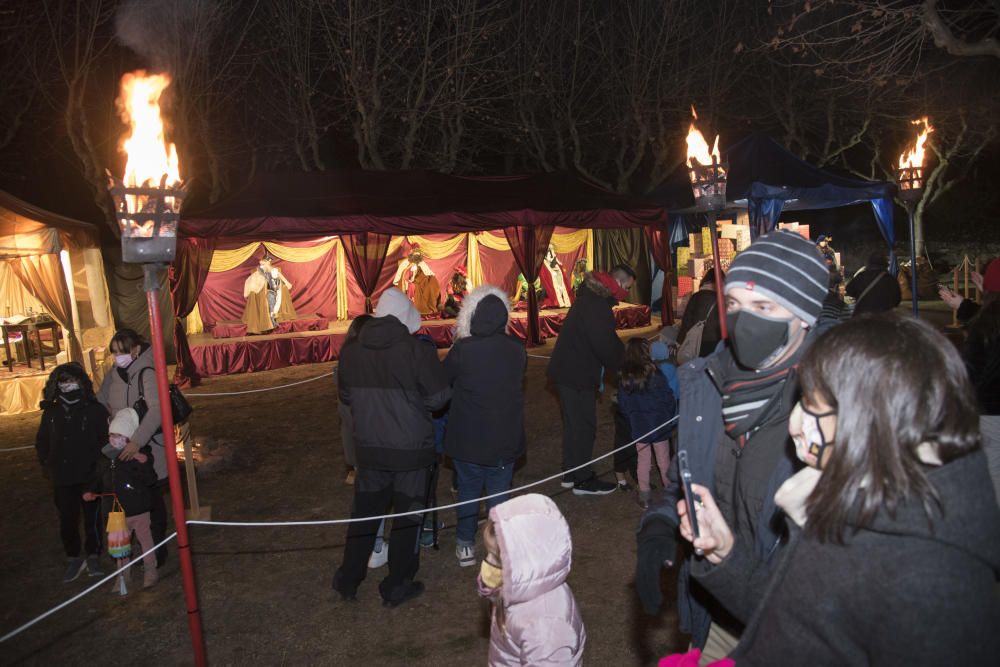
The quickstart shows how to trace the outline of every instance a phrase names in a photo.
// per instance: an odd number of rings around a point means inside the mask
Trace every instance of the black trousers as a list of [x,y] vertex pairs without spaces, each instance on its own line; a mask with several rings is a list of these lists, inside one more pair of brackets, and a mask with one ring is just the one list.
[[[614,420],[614,449],[617,449],[631,442],[633,438],[628,418],[622,413],[617,404],[613,404],[612,409]],[[615,473],[631,473],[633,479],[637,479],[637,451],[634,445],[612,455]]]
[[54,485],[54,499],[59,515],[61,540],[67,557],[74,558],[81,556],[81,543],[79,527],[82,508],[85,539],[85,556],[100,554],[102,546],[101,536],[102,532],[100,505],[99,500],[88,502],[82,501],[82,494],[90,489],[83,483],[70,485]]
[[[158,544],[166,537],[167,527],[167,512],[162,487],[168,483],[165,479],[149,487],[151,504],[150,511],[150,529],[154,544]],[[163,545],[156,551],[157,565],[161,566],[167,557],[167,546]]]
[[[390,507],[394,513],[425,509],[432,467],[409,471],[385,471],[358,467],[355,480],[352,518],[377,516],[389,513]],[[404,586],[413,580],[419,568],[420,534],[423,518],[421,514],[392,519],[391,534],[385,535],[389,542],[388,574],[378,586],[384,600],[397,600],[405,590]],[[373,549],[380,520],[349,523],[342,565],[335,576],[342,593],[354,594],[366,575],[369,557]]]
[[[594,442],[596,434],[596,393],[594,389],[581,390],[567,385],[557,384],[556,388],[560,404],[563,428],[562,447],[563,451],[562,468],[565,471],[588,462],[593,456]],[[590,465],[577,471],[564,475],[563,480],[567,482],[579,483],[589,480],[594,474]]]

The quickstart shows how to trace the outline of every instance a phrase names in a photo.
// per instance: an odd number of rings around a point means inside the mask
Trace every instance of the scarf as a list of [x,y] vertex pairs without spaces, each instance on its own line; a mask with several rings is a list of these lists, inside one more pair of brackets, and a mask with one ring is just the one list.
[[755,432],[779,419],[787,418],[791,406],[784,406],[782,398],[787,382],[795,380],[795,374],[804,346],[796,354],[779,366],[762,371],[742,369],[727,350],[726,355],[728,362],[725,367],[725,380],[721,383],[724,425],[726,434],[742,448]]

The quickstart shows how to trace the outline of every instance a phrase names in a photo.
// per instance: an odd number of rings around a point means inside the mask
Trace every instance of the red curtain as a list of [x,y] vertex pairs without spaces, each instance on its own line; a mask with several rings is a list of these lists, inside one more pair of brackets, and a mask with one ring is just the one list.
[[[510,246],[512,254],[520,270],[530,286],[536,280],[550,240],[554,230],[552,226],[512,226],[504,228],[504,234]],[[539,306],[535,290],[528,289],[528,335],[527,340],[529,345],[541,345],[541,339],[539,325]]]
[[175,260],[170,267],[168,275],[174,313],[174,334],[176,365],[174,380],[177,385],[182,387],[199,385],[200,380],[187,339],[184,323],[184,319],[194,308],[209,272],[211,261],[216,245],[216,240],[207,238],[195,239],[189,238],[178,241]]
[[391,235],[387,233],[371,232],[341,235],[341,239],[344,245],[346,260],[365,298],[365,313],[373,313],[372,296],[378,285],[379,280],[386,258]]
[[671,285],[672,279],[672,260],[669,237],[668,222],[664,220],[654,225],[646,225],[645,231],[651,252],[657,265],[664,273],[661,304],[662,325],[667,326],[674,324],[673,301]]

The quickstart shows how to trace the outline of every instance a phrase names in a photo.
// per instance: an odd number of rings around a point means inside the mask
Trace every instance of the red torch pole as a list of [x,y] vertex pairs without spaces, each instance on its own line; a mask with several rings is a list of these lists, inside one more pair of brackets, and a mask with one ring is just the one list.
[[719,317],[720,331],[722,339],[728,339],[728,332],[726,318],[725,300],[718,241],[718,234],[716,220],[717,217],[715,211],[710,211],[707,215],[711,239],[713,262],[713,271],[715,279],[715,284],[717,304],[717,310]]
[[164,267],[158,264],[144,264],[145,284],[151,328],[151,339],[153,350],[164,443],[171,499],[177,535],[178,554],[183,581],[189,628],[196,667],[203,667],[207,664],[193,562],[189,544],[184,504],[181,487],[180,472],[176,456],[176,445],[167,374],[167,368],[162,331],[159,303],[159,286]]

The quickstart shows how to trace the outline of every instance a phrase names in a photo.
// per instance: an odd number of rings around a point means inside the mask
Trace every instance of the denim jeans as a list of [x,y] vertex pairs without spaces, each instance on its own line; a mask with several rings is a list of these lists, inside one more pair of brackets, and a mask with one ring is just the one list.
[[[511,490],[514,462],[499,466],[485,466],[469,462],[454,460],[454,465],[458,479],[458,502],[474,501],[482,496],[484,488],[487,496]],[[478,510],[479,506],[478,502],[471,502],[456,508],[458,522],[456,540],[459,545],[468,546],[474,545],[477,527]],[[487,510],[509,499],[509,493],[486,501]]]

